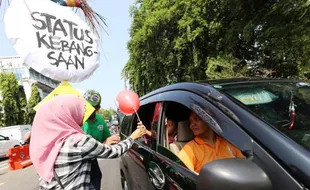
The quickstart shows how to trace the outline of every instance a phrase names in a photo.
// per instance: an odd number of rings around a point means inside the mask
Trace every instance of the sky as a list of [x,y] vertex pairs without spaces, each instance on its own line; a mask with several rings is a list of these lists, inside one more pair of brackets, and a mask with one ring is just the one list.
[[[121,77],[121,72],[129,57],[126,44],[129,40],[129,30],[132,20],[129,15],[129,8],[134,2],[134,0],[93,0],[92,5],[96,12],[100,14],[106,18],[106,22],[108,26],[106,29],[108,34],[103,33],[101,54],[100,61],[100,66],[90,78],[85,80],[80,83],[70,83],[81,92],[91,89],[99,92],[102,97],[102,102],[101,106],[104,108],[116,108],[114,101],[118,93],[125,89],[125,84]],[[7,38],[4,30],[3,17],[4,13],[3,8],[0,11],[0,57],[5,56],[13,56],[17,54],[9,40]]]

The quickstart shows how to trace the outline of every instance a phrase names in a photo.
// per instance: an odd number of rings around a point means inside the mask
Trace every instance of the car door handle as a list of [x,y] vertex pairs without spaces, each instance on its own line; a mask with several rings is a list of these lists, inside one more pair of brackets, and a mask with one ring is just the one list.
[[142,161],[144,160],[144,156],[139,152],[138,152],[135,150],[133,150],[132,153],[133,154]]
[[148,173],[150,177],[150,179],[152,183],[156,188],[156,189],[160,189],[160,190],[164,188],[165,182],[165,177],[162,171],[159,166],[155,163],[151,161],[150,163],[150,167],[148,169]]
[[164,184],[165,180],[164,182],[164,179],[161,178],[158,174],[159,173],[156,173],[153,169],[149,168],[149,172],[152,178],[156,179],[159,183],[160,184]]
[[172,177],[167,176],[166,177],[172,184],[177,190],[184,190],[177,184],[179,183],[174,182],[176,181],[171,178]]

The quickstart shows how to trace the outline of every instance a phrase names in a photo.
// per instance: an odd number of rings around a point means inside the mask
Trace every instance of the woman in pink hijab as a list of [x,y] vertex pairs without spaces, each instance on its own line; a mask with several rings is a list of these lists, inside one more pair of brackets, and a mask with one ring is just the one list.
[[90,188],[90,179],[91,161],[97,157],[104,158],[115,158],[120,156],[130,149],[134,140],[141,137],[145,134],[145,128],[140,124],[130,137],[116,145],[108,146],[97,141],[90,136],[85,135],[81,128],[83,118],[85,110],[85,100],[74,95],[60,95],[40,106],[33,121],[30,145],[30,156],[36,171],[40,177],[40,189],[63,189],[67,190],[76,189],[86,190]]

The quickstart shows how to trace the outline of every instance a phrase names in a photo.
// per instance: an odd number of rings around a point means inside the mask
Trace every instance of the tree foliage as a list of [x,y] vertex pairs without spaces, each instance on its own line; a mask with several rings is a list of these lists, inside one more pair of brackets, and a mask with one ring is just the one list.
[[35,83],[32,87],[31,95],[28,102],[27,107],[27,124],[32,124],[35,114],[36,113],[34,109],[33,108],[41,101],[41,97],[39,92],[38,87]]
[[110,120],[113,114],[114,116],[116,114],[116,111],[113,109],[112,108],[108,109],[103,109],[101,108],[98,112],[99,114],[103,116],[105,120]]
[[130,10],[133,21],[130,30],[130,39],[128,46],[130,57],[123,70],[122,76],[129,80],[132,89],[142,95],[159,87],[175,82],[203,80],[211,78],[218,78],[251,76],[297,78],[308,78],[310,61],[310,28],[308,27],[310,22],[309,1],[301,0],[290,0],[276,1],[272,0],[252,1],[239,0],[235,1],[215,0],[180,0],[176,1],[164,0],[137,0]]
[[14,74],[12,73],[6,74],[8,73],[0,73],[0,88],[2,100],[1,101],[1,105],[0,105],[3,112],[1,115],[1,126],[9,126],[21,124],[24,122],[23,113],[22,101],[20,101],[20,88],[18,84],[18,82]]
[[27,117],[28,119],[27,112],[27,100],[25,92],[23,86],[19,86],[19,90],[18,97],[19,101],[17,102],[20,109],[19,115],[19,119],[20,123],[18,124],[27,124]]

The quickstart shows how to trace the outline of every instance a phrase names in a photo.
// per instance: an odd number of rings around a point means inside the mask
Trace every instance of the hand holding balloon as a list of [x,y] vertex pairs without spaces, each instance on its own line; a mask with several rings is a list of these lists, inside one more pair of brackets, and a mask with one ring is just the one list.
[[107,138],[105,142],[104,143],[104,144],[109,145],[116,144],[120,142],[120,138],[119,134],[114,134],[116,135],[113,135]]
[[133,140],[135,140],[141,137],[146,134],[146,130],[144,124],[143,126],[142,122],[139,122],[137,128],[130,136]]

